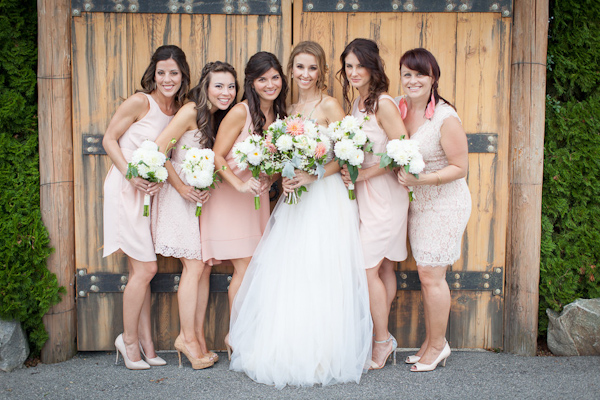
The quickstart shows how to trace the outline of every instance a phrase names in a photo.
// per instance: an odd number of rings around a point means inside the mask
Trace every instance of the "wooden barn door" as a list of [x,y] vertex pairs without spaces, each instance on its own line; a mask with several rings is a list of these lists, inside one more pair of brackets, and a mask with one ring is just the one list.
[[[122,330],[122,291],[127,281],[126,257],[118,254],[103,259],[103,182],[111,163],[101,147],[102,137],[111,117],[123,100],[140,88],[139,82],[154,50],[162,44],[176,44],[184,50],[191,68],[192,86],[197,83],[203,65],[209,61],[222,60],[231,63],[238,72],[238,79],[242,83],[244,67],[249,57],[259,50],[273,51],[282,61],[288,57],[291,43],[291,2],[268,0],[197,2],[80,0],[72,2],[73,131],[74,135],[75,206],[76,236],[78,350],[107,350],[113,348],[113,340]],[[160,258],[159,273],[152,284],[152,300],[155,343],[159,349],[170,349],[179,331],[176,291],[181,267],[178,260]],[[211,296],[207,315],[206,334],[209,349],[225,349],[222,340],[228,329],[227,277],[233,270],[226,265],[213,268]]]
[[[452,296],[452,307],[447,336],[452,347],[479,348],[502,348],[505,249],[508,200],[508,174],[507,170],[510,86],[511,1],[480,1],[448,2],[431,0],[377,1],[294,0],[294,43],[304,40],[314,40],[325,48],[331,73],[328,85],[330,93],[342,101],[341,87],[334,79],[334,73],[341,68],[339,57],[347,43],[358,37],[371,38],[379,44],[391,82],[390,93],[393,97],[402,94],[399,82],[398,61],[404,51],[417,47],[425,47],[435,55],[441,67],[440,93],[455,105],[469,138],[469,165],[468,184],[472,197],[472,214],[463,240],[462,257],[447,274]],[[408,261],[400,263],[397,268],[398,290],[397,298],[392,307],[390,330],[398,340],[399,347],[417,347],[425,336],[418,279],[414,260],[410,255]]]

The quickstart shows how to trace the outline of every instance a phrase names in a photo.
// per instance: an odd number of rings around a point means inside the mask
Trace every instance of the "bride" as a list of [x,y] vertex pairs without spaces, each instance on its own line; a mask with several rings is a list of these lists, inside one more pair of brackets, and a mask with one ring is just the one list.
[[[331,160],[325,167],[325,177],[318,181],[316,176],[297,170],[294,179],[283,179],[284,195],[303,185],[308,188],[297,204],[287,205],[283,195],[271,216],[266,230],[255,252],[233,305],[229,339],[233,352],[230,366],[232,370],[244,372],[254,381],[282,388],[287,385],[306,386],[354,381],[358,383],[370,360],[372,336],[372,324],[369,309],[368,289],[359,234],[359,222],[356,202],[348,199],[347,191],[339,173],[340,168],[337,162]],[[315,42],[301,42],[293,50],[287,67],[297,85],[299,95],[297,103],[290,106],[289,115],[300,113],[323,126],[343,118],[345,114],[337,100],[324,94],[327,70],[324,50]]]

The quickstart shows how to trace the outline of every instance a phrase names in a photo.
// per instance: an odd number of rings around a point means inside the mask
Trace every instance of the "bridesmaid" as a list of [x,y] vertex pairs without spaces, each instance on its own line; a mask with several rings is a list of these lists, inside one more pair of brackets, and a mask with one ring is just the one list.
[[115,346],[123,358],[128,369],[147,369],[151,366],[167,364],[155,352],[151,334],[150,311],[150,282],[158,270],[150,228],[150,218],[142,216],[144,194],[156,195],[161,186],[138,177],[127,180],[125,176],[132,153],[146,140],[154,141],[169,122],[182,104],[189,87],[190,80],[189,69],[184,52],[178,46],[166,45],[158,48],[153,55],[141,81],[142,90],[128,98],[120,105],[110,122],[103,139],[103,146],[113,163],[104,183],[104,257],[120,250],[128,256],[129,278],[123,296],[123,321],[124,331],[115,339]]
[[[351,114],[362,121],[366,115],[370,119],[364,122],[363,129],[373,145],[373,154],[365,154],[365,158],[356,181],[356,194],[360,219],[360,232],[369,289],[370,305],[374,328],[374,340],[372,354],[371,369],[382,369],[391,353],[395,354],[397,342],[388,330],[388,321],[391,301],[396,290],[396,278],[393,272],[393,261],[403,261],[407,258],[406,238],[408,203],[408,191],[399,184],[394,173],[386,169],[379,168],[379,157],[374,154],[385,152],[389,140],[398,139],[407,133],[398,110],[393,99],[387,92],[389,85],[377,44],[371,40],[358,38],[347,45],[340,58],[343,67],[337,72],[343,88],[344,103],[347,107],[350,103],[349,94],[350,86],[358,91],[359,96],[353,103]],[[350,181],[348,170],[344,168],[341,173],[347,185]],[[385,263],[392,274],[379,272]]]
[[[269,206],[268,191],[272,181],[267,178],[255,179],[249,170],[240,170],[234,161],[232,148],[236,143],[244,140],[252,133],[261,134],[278,116],[284,118],[286,114],[285,100],[287,95],[288,86],[279,61],[273,54],[266,52],[258,52],[250,58],[245,68],[244,93],[241,103],[234,106],[221,123],[213,149],[215,153],[215,165],[217,169],[225,167],[220,173],[223,181],[216,190],[211,191],[212,199],[204,208],[201,218],[203,260],[211,265],[218,260],[231,260],[234,270],[228,293],[230,309],[255,249],[261,238],[269,218]],[[262,207],[257,211],[254,206],[254,195],[260,195]],[[227,336],[225,342],[230,351]]]
[[411,139],[418,142],[425,161],[425,169],[417,179],[400,168],[398,179],[401,184],[414,187],[415,199],[410,206],[408,231],[412,252],[417,264],[425,315],[426,338],[416,355],[408,357],[406,362],[413,365],[410,370],[416,372],[434,370],[438,364],[444,365],[451,351],[445,336],[450,309],[451,299],[446,277],[446,269],[460,258],[462,237],[471,213],[471,196],[465,180],[468,168],[468,147],[466,135],[454,107],[439,95],[437,90],[440,74],[440,68],[434,56],[426,49],[418,48],[406,52],[400,60],[401,82],[405,95],[399,99],[400,109]]
[[235,102],[238,87],[236,73],[233,67],[229,64],[218,61],[206,64],[202,71],[199,84],[191,90],[188,96],[189,100],[178,112],[156,141],[162,152],[171,147],[173,138],[177,142],[166,165],[169,172],[168,183],[160,190],[152,209],[152,232],[156,253],[164,256],[177,257],[182,261],[183,268],[177,294],[181,329],[174,345],[179,354],[184,352],[195,370],[212,366],[219,359],[216,354],[208,351],[204,334],[204,322],[209,293],[210,266],[206,266],[202,260],[199,218],[195,217],[196,202],[206,203],[210,191],[198,191],[187,183],[182,166],[187,151],[183,148],[212,148],[220,122]]

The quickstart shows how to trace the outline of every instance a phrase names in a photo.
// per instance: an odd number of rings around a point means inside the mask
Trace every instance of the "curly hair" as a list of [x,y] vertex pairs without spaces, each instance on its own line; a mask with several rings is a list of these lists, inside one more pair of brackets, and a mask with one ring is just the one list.
[[319,73],[316,84],[317,89],[323,91],[327,89],[327,85],[325,84],[325,80],[328,74],[328,69],[325,52],[321,46],[317,43],[312,41],[304,41],[297,44],[292,51],[290,55],[287,67],[287,72],[290,77],[293,69],[294,58],[299,54],[308,54],[314,56],[317,62],[318,73]]
[[253,86],[253,82],[273,67],[281,76],[282,86],[280,93],[273,103],[273,109],[276,116],[283,118],[287,116],[285,103],[288,91],[287,79],[283,73],[282,67],[276,56],[268,52],[261,51],[253,55],[249,60],[245,68],[244,91],[242,100],[247,99],[252,121],[254,132],[258,133],[262,133],[264,126],[266,122],[266,118],[260,108],[260,99]]
[[[229,63],[218,61],[207,63],[202,70],[199,82],[195,87],[191,89],[188,95],[188,100],[194,102],[197,112],[197,116],[196,120],[198,128],[197,138],[199,137],[200,144],[205,148],[212,148],[214,144],[219,125],[224,117],[231,108],[235,105],[239,86],[235,69]],[[217,109],[214,113],[210,113],[210,103],[208,99],[208,89],[213,74],[218,72],[230,73],[233,77],[235,82],[236,96],[234,100],[226,110]]]
[[149,65],[145,71],[141,80],[141,84],[142,88],[141,92],[149,94],[156,89],[156,82],[155,77],[157,62],[172,59],[177,63],[182,75],[181,86],[175,96],[175,103],[178,109],[184,104],[190,85],[190,69],[186,59],[186,55],[178,46],[172,45],[164,45],[157,48],[153,54]]
[[362,66],[369,70],[370,74],[370,78],[368,95],[363,100],[366,113],[371,114],[376,113],[378,106],[378,99],[380,94],[389,90],[389,79],[385,73],[385,64],[379,53],[379,49],[376,43],[369,39],[357,38],[347,45],[340,57],[342,67],[336,74],[338,81],[342,84],[344,102],[344,106],[348,112],[352,105],[354,98],[354,92],[351,99],[349,98],[350,84],[345,69],[346,57],[351,53],[357,57]]
[[415,48],[404,53],[400,59],[399,64],[399,69],[403,66],[427,76],[430,76],[433,80],[430,96],[434,94],[435,104],[437,105],[440,99],[452,107],[455,108],[449,101],[439,95],[438,90],[438,85],[441,74],[440,68],[433,54],[424,48]]

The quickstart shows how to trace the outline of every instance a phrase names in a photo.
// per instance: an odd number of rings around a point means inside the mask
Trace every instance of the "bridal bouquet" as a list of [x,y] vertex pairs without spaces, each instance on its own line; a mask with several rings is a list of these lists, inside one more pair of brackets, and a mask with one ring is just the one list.
[[[317,176],[321,178],[325,172],[324,164],[331,146],[329,137],[320,132],[317,124],[297,114],[283,119],[278,119],[267,128],[265,143],[271,158],[269,165],[272,173],[281,172],[282,176],[290,179],[295,176],[295,168]],[[307,191],[306,186],[301,186],[288,194],[285,200],[287,204],[297,204],[302,193]]]
[[[145,140],[140,147],[133,152],[132,159],[128,166],[126,177],[129,180],[135,177],[141,177],[149,181],[158,183],[163,182],[167,179],[168,173],[164,165],[167,159],[166,155],[160,152],[157,144],[151,141]],[[144,199],[143,216],[149,216],[150,200],[150,195],[145,194]]]
[[362,124],[370,118],[366,116],[362,122],[353,116],[346,116],[342,121],[334,122],[329,125],[328,129],[328,135],[334,143],[334,150],[335,158],[341,166],[347,165],[352,183],[348,187],[349,199],[355,200],[354,185],[358,176],[358,170],[364,160],[364,152],[371,152],[372,144],[362,129]]
[[[380,165],[381,168],[390,167],[390,168],[403,167],[405,171],[412,174],[418,179],[418,174],[422,172],[425,166],[422,155],[419,150],[419,146],[418,142],[411,140],[405,140],[403,135],[402,138],[389,141],[386,147],[386,153],[378,153],[377,155],[381,156]],[[412,188],[409,187],[409,201],[413,201],[413,195]]]
[[[238,166],[242,170],[249,169],[255,179],[258,179],[261,172],[266,172],[270,171],[270,154],[265,142],[265,139],[261,135],[253,134],[248,136],[245,140],[237,143],[233,148],[233,152],[234,158]],[[260,199],[259,195],[255,195],[255,208],[257,211],[260,207]]]
[[[215,187],[216,182],[220,179],[215,171],[214,158],[214,152],[210,149],[191,148],[183,145],[182,149],[187,150],[182,166],[182,170],[185,174],[186,179],[189,185],[193,186],[199,190],[208,190]],[[195,216],[200,217],[202,210],[202,202],[196,202],[196,207]]]

